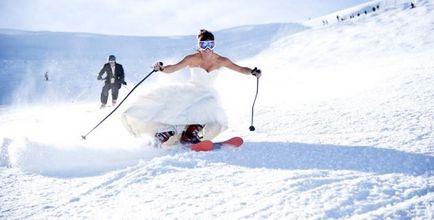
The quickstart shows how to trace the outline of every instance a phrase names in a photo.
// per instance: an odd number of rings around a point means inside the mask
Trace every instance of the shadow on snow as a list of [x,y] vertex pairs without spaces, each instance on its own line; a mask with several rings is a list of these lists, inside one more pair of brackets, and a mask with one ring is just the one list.
[[[343,170],[378,173],[378,174],[399,173],[410,175],[432,175],[434,170],[434,156],[374,147],[360,146],[346,146],[298,143],[270,142],[247,142],[240,149],[232,150],[226,148],[211,152],[199,153],[186,151],[181,149],[169,150],[156,149],[152,147],[133,150],[111,149],[86,149],[82,148],[70,149],[59,149],[55,147],[36,143],[29,144],[25,150],[20,153],[13,166],[32,173],[38,173],[42,175],[62,177],[74,177],[99,175],[111,171],[133,167],[137,169],[149,169],[143,166],[154,160],[162,162],[150,169],[164,169],[165,166],[193,169],[204,160],[210,163],[220,163],[251,168],[283,169],[290,170],[329,170],[336,171]],[[4,159],[10,160],[10,155],[6,155],[8,146],[12,141],[4,140],[1,157],[3,161],[0,165],[5,166],[9,165]],[[146,163],[138,163],[141,161]]]
[[[291,170],[298,169],[306,170],[308,169],[331,170],[349,170],[365,172],[370,172],[382,174],[393,173],[400,173],[410,175],[432,174],[434,170],[434,157],[428,155],[412,153],[382,148],[362,146],[346,146],[298,143],[268,142],[248,142],[237,152],[223,153],[221,157],[212,155],[207,155],[203,157],[211,162],[222,162],[234,165],[252,168],[287,169]],[[217,150],[215,153],[220,154]]]

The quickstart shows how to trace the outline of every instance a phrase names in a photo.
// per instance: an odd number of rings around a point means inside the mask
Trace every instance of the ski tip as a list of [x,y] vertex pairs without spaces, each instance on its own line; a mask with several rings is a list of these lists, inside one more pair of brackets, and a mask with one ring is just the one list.
[[86,136],[83,135],[81,136],[82,140],[86,140]]
[[233,138],[233,140],[237,140],[238,141],[242,143],[240,144],[244,143],[244,142],[243,138],[237,136]]
[[244,142],[244,140],[240,137],[234,137],[232,138],[227,141],[226,140],[226,144],[231,145],[234,147],[238,147],[242,145]]

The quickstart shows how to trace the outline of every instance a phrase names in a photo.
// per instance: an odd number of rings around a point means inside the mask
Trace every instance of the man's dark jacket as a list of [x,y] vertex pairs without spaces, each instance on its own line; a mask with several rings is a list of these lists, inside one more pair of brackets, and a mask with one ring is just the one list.
[[106,63],[101,70],[98,75],[98,79],[102,79],[102,75],[105,73],[107,74],[105,79],[105,83],[107,84],[111,83],[111,78],[114,78],[115,80],[115,84],[119,84],[124,83],[124,70],[121,64],[115,63],[115,72],[113,75],[112,69],[110,65],[110,63]]

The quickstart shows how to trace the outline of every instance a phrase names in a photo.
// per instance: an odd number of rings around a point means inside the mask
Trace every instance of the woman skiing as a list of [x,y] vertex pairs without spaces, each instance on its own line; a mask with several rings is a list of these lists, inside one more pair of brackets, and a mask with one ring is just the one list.
[[227,128],[227,121],[225,113],[221,107],[217,93],[213,87],[213,81],[218,76],[218,71],[222,66],[243,74],[249,75],[253,75],[259,78],[261,76],[261,72],[258,68],[252,69],[240,66],[234,63],[229,59],[221,56],[214,52],[216,44],[213,34],[206,30],[201,30],[197,37],[198,41],[198,51],[185,57],[176,64],[163,66],[161,62],[157,62],[154,66],[154,70],[169,74],[189,66],[191,74],[191,80],[187,83],[179,83],[157,88],[139,97],[138,101],[126,110],[122,115],[123,123],[130,132],[136,136],[147,135],[151,135],[155,137],[158,144],[164,144],[169,145],[178,143],[187,144],[194,144],[200,142],[202,139],[211,140]]

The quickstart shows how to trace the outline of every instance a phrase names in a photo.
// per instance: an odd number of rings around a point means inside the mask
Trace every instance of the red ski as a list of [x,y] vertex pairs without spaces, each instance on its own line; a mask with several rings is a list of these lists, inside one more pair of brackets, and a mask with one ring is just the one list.
[[223,145],[224,146],[228,146],[236,148],[240,147],[244,142],[242,138],[240,137],[233,137],[225,141],[219,142],[214,143],[214,149],[221,149]]
[[213,142],[209,140],[205,140],[198,143],[194,144],[193,144],[189,147],[191,147],[191,150],[196,151],[212,151],[214,149]]
[[208,140],[202,141],[198,143],[191,145],[191,150],[196,151],[210,151],[218,149],[220,149],[224,146],[228,146],[238,148],[236,147],[240,147],[243,143],[244,142],[242,138],[240,137],[234,137],[225,141],[213,143],[212,141]]

